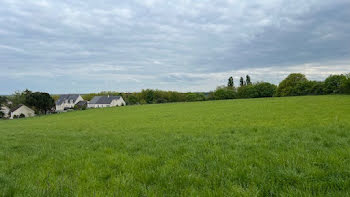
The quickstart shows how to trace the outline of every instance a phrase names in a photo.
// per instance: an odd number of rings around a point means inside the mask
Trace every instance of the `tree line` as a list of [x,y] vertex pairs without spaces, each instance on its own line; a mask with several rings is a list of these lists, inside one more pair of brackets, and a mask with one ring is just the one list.
[[219,86],[216,90],[209,93],[208,101],[209,100],[236,99],[237,98],[251,98],[274,97],[292,96],[313,95],[340,94],[350,94],[350,74],[331,75],[323,81],[316,81],[308,80],[304,74],[298,73],[292,73],[285,78],[278,86],[267,82],[260,82],[252,83],[249,74],[244,78],[240,76],[240,83],[237,89],[234,85],[233,81],[233,77],[229,77],[227,86]]
[[[227,85],[217,87],[215,90],[208,93],[200,93],[194,92],[184,93],[173,91],[167,91],[148,89],[142,90],[141,92],[129,93],[107,92],[84,94],[81,96],[86,100],[91,100],[94,96],[105,95],[122,96],[127,105],[148,104],[168,103],[175,102],[188,102],[212,100],[234,99],[247,98],[277,97],[290,96],[313,95],[338,94],[350,94],[350,74],[331,75],[323,81],[316,81],[308,80],[302,73],[292,73],[280,82],[278,86],[267,82],[257,82],[253,83],[249,75],[240,78],[238,88],[234,84],[234,80],[232,76],[228,79]],[[53,95],[43,92],[32,92],[28,90],[21,92],[17,92],[8,97],[0,97],[0,105],[8,105],[7,100],[12,101],[9,107],[13,107],[19,104],[24,104],[34,109],[37,114],[45,114],[54,110],[56,100],[58,99],[59,95]]]
[[84,100],[90,100],[93,96],[102,95],[117,95],[122,96],[128,105],[143,104],[155,104],[159,103],[182,102],[204,101],[209,100],[237,99],[248,98],[277,97],[290,96],[313,95],[338,94],[350,94],[350,74],[331,75],[323,81],[316,81],[308,80],[302,73],[292,73],[285,78],[278,86],[267,82],[257,82],[253,83],[251,77],[248,75],[240,78],[238,88],[234,84],[234,80],[232,76],[228,79],[227,85],[222,86],[218,86],[215,90],[208,93],[198,93],[196,92],[184,93],[173,91],[167,91],[148,89],[142,90],[141,92],[131,93],[103,92],[83,95]]

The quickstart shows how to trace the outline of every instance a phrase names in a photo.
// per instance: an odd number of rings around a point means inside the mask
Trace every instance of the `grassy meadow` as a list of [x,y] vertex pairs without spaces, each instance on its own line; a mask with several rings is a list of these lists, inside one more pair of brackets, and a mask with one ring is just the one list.
[[0,196],[350,196],[350,96],[306,96],[294,97],[214,101],[133,106],[86,110],[17,120],[0,121]]

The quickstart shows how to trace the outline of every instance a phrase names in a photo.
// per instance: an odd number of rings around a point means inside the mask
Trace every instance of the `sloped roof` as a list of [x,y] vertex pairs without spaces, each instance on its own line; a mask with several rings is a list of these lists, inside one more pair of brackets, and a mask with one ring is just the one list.
[[122,97],[118,96],[96,96],[88,103],[91,104],[111,104],[113,100],[118,100]]
[[68,100],[73,100],[74,103],[78,98],[80,95],[78,94],[63,94],[65,95],[60,95],[59,99],[56,101],[56,105],[60,105],[66,101],[66,100],[70,101]]
[[80,101],[75,105],[82,106],[87,105],[87,101]]
[[35,111],[30,108],[22,104],[20,104],[10,110],[11,113],[14,112],[23,106],[24,106],[32,111]]
[[22,104],[20,104],[16,106],[11,109],[10,108],[10,112],[14,112],[15,111],[24,105]]

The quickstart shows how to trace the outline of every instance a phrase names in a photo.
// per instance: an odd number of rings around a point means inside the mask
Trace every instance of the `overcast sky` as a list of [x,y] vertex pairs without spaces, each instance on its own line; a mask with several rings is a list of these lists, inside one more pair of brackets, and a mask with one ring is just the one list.
[[309,79],[322,80],[330,74],[334,74],[350,72],[350,0],[344,0],[212,0],[129,0],[125,1],[105,0],[0,0],[0,94],[10,94],[17,90],[30,89],[34,91],[45,91],[51,93],[84,93],[108,90],[115,91],[138,91],[145,88],[185,91],[208,91],[226,83],[228,77],[233,76],[237,85],[239,77],[249,74],[253,81],[268,81],[276,84],[293,71],[306,74]]

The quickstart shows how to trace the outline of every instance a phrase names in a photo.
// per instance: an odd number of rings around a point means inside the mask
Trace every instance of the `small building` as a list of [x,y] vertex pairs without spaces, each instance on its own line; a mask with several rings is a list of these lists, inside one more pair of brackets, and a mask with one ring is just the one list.
[[6,107],[8,106],[2,105],[0,108],[0,112],[1,112],[5,115],[2,117],[7,118],[9,117],[10,109],[11,108]]
[[80,96],[82,95],[76,94],[66,94],[64,95],[60,95],[59,99],[56,102],[56,111],[63,111],[65,110],[74,108],[74,107],[79,101],[83,101],[84,99]]
[[93,99],[89,102],[88,103],[88,108],[99,108],[110,107],[121,106],[125,106],[126,104],[122,97],[120,96],[111,96],[107,95],[109,96],[97,96],[93,97]]
[[75,106],[75,108],[80,109],[86,109],[87,107],[88,102],[86,101],[79,101]]
[[30,108],[22,104],[19,105],[15,107],[10,110],[10,119],[18,118],[23,117],[31,117],[35,116],[35,111]]

